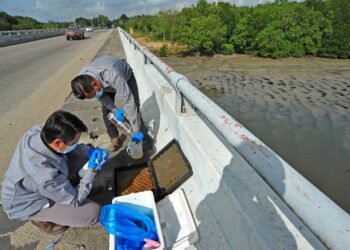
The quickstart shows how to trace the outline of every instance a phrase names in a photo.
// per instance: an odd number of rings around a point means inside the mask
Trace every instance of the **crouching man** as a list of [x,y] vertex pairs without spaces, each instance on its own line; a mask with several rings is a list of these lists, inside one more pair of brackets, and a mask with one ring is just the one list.
[[2,194],[3,208],[9,219],[30,220],[37,226],[47,233],[54,234],[63,232],[69,227],[87,227],[95,224],[98,220],[100,212],[100,206],[94,202],[86,199],[90,192],[97,171],[96,164],[89,164],[99,162],[94,159],[89,161],[88,169],[75,187],[69,180],[72,169],[77,167],[69,165],[69,157],[74,155],[75,163],[80,156],[83,163],[89,159],[88,155],[89,147],[78,143],[82,132],[86,132],[87,128],[81,120],[73,114],[62,111],[55,111],[48,119],[44,125],[37,125],[29,129],[21,138],[16,148],[2,184]]
[[[141,142],[144,136],[141,130],[141,116],[139,111],[140,103],[137,83],[132,69],[126,61],[116,57],[108,56],[103,56],[98,58],[83,67],[79,75],[72,80],[71,83],[72,91],[76,98],[81,99],[87,99],[96,98],[102,103],[102,112],[104,121],[107,131],[107,133],[111,139],[111,144],[108,148],[110,152],[113,152],[119,150],[121,146],[118,129],[116,127],[108,118],[109,113],[113,112],[117,120],[124,122],[126,114],[131,124],[133,132],[131,140],[137,143]],[[122,103],[124,109],[117,109],[114,102],[116,98]]]

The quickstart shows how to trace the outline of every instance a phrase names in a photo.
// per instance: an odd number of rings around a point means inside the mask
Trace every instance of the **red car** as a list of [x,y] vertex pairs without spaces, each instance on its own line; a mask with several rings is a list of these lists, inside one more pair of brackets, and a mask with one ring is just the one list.
[[83,29],[80,28],[80,26],[73,26],[75,27],[70,27],[66,30],[65,35],[67,40],[70,40],[70,38],[75,39],[83,39],[85,38]]

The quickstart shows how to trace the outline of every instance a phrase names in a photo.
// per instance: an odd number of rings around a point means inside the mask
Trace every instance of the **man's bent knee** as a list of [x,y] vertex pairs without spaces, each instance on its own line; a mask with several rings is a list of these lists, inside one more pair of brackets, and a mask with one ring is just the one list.
[[88,200],[87,201],[88,203],[83,206],[86,206],[84,210],[84,216],[83,225],[82,223],[81,227],[87,227],[92,226],[98,222],[99,220],[100,213],[101,209],[101,207],[98,203]]

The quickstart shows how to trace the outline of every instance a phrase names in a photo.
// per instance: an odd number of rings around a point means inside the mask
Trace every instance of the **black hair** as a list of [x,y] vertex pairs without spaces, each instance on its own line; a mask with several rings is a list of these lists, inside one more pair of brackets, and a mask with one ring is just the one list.
[[76,77],[71,81],[71,85],[72,91],[76,98],[80,99],[84,99],[85,97],[84,92],[89,93],[93,91],[94,89],[91,83],[94,79],[95,80],[92,76],[88,75],[80,75]]
[[87,132],[87,128],[85,124],[76,116],[68,112],[60,110],[56,110],[47,120],[41,132],[41,138],[46,144],[50,144],[53,140],[57,139],[61,139],[66,144],[74,139],[77,133]]

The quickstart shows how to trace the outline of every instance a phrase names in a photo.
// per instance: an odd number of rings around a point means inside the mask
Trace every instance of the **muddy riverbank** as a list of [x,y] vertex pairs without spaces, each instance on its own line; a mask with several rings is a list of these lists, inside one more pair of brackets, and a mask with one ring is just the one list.
[[253,57],[245,55],[235,55],[229,56],[217,55],[212,57],[183,57],[173,56],[161,58],[169,65],[179,72],[187,76],[193,84],[205,93],[257,136],[315,185],[346,210],[350,213],[350,192],[348,188],[350,181],[350,60],[336,60],[310,57],[281,59],[277,60]]

